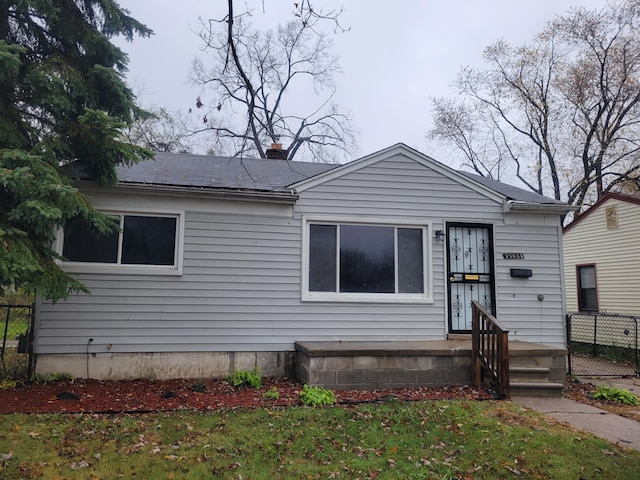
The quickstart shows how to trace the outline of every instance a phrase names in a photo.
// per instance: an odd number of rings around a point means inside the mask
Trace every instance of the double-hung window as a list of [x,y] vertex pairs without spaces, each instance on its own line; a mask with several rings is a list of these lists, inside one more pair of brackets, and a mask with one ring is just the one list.
[[411,224],[339,222],[307,219],[304,223],[303,300],[335,301],[412,302],[430,302],[431,298],[428,226]]
[[598,311],[598,301],[596,275],[596,270],[595,265],[591,264],[592,265],[581,265],[577,266],[578,305],[580,311]]
[[114,218],[119,231],[101,235],[92,230],[81,217],[77,217],[66,223],[62,236],[61,254],[64,258],[65,268],[73,271],[110,270],[122,272],[128,271],[138,273],[181,273],[181,241],[182,215],[178,213],[169,214],[161,213],[130,213],[106,213]]

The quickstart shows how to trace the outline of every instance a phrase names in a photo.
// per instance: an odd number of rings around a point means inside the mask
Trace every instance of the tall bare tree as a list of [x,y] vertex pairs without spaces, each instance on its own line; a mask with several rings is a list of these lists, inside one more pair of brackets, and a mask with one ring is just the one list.
[[[207,61],[197,58],[192,62],[191,77],[193,82],[209,90],[195,103],[203,122],[201,130],[215,133],[216,151],[225,150],[235,156],[254,155],[264,158],[269,144],[283,144],[289,159],[303,155],[315,161],[337,161],[353,152],[355,146],[349,114],[342,113],[332,101],[336,88],[335,76],[340,70],[337,57],[331,53],[330,34],[341,28],[338,21],[340,11],[323,12],[314,9],[308,0],[298,3],[294,19],[271,30],[264,31],[253,29],[248,21],[249,13],[235,14],[233,0],[228,0],[228,13],[224,18],[203,22],[200,35],[204,43],[204,50],[212,55]],[[309,111],[303,111],[299,105],[302,94],[315,105]],[[328,32],[323,29],[327,23],[331,27]]]
[[168,152],[191,153],[192,149],[191,134],[191,129],[183,115],[178,112],[172,113],[164,107],[151,106],[146,108],[144,112],[137,115],[134,121],[123,133],[128,142],[157,152]]
[[459,97],[455,100],[431,99],[436,121],[427,136],[462,151],[466,163],[482,175],[495,176],[495,172],[515,176],[532,190],[580,206],[591,203],[606,193],[640,180],[640,4],[635,0],[615,0],[600,10],[572,9],[567,15],[554,20],[529,44],[516,49],[499,40],[484,51],[487,69],[463,68],[454,83]]

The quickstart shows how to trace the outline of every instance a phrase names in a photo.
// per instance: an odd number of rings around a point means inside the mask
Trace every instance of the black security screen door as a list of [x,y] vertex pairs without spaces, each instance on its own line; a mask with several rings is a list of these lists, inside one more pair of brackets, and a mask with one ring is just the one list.
[[494,303],[493,247],[491,227],[486,225],[447,223],[447,240],[448,264],[449,333],[469,333],[471,329],[471,300],[476,300],[495,314]]

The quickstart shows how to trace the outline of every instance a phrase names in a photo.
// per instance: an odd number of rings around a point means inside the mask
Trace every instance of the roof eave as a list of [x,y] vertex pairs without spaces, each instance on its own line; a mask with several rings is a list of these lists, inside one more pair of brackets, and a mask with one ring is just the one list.
[[[117,185],[112,186],[120,191],[124,190],[135,193],[155,193],[165,195],[197,197],[202,197],[218,199],[249,201],[256,201],[272,203],[289,204],[295,204],[299,197],[298,193],[294,189],[272,190],[257,190],[191,186],[169,185],[142,183],[119,182]],[[87,182],[94,186],[93,182]]]
[[203,196],[209,198],[214,198],[253,201],[264,201],[274,203],[279,203],[294,204],[300,196],[292,188],[287,191],[281,190],[258,190],[206,187],[143,184],[119,183],[118,187],[124,188],[134,191],[144,191],[148,192],[151,189],[167,194],[186,196]]
[[562,203],[552,204],[531,203],[508,200],[503,205],[503,211],[506,213],[512,211],[517,211],[523,213],[540,213],[561,214],[565,214],[578,209],[578,207]]

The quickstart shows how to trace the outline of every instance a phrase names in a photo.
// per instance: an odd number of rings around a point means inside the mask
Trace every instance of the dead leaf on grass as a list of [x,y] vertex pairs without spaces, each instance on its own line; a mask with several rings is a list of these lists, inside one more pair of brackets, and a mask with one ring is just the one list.
[[90,465],[89,463],[83,460],[78,463],[75,462],[71,464],[70,469],[75,471],[80,469],[89,467]]

